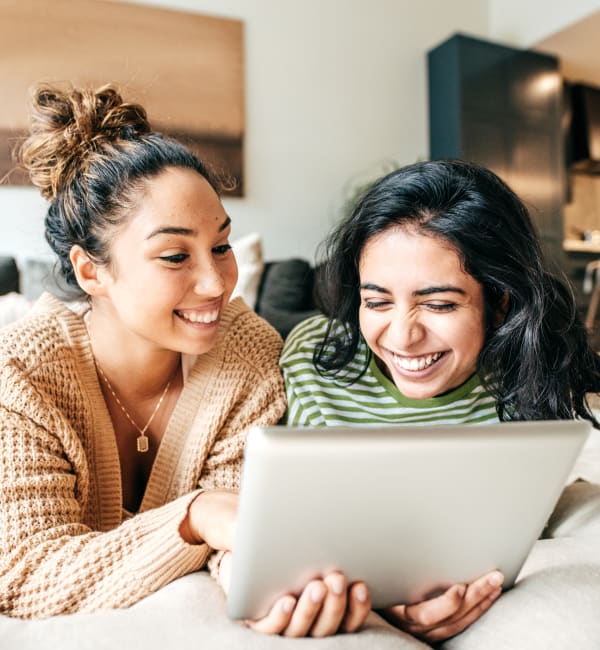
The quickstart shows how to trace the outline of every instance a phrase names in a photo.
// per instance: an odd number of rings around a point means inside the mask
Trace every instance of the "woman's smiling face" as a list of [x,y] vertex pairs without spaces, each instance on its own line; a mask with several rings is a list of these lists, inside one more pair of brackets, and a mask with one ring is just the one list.
[[485,307],[482,286],[462,268],[460,257],[450,244],[441,239],[398,227],[392,227],[369,240],[362,251],[359,266],[361,303],[359,317],[361,332],[385,374],[390,377],[402,394],[411,399],[425,399],[441,395],[463,384],[476,370],[477,360],[485,340]]
[[205,179],[193,169],[167,168],[147,183],[139,205],[124,227],[115,234],[110,247],[111,264],[98,270],[104,280],[105,292],[122,327],[138,339],[157,347],[192,354],[200,354],[208,351],[216,341],[218,325],[223,311],[227,305],[237,280],[237,265],[229,243],[230,221],[216,193]]

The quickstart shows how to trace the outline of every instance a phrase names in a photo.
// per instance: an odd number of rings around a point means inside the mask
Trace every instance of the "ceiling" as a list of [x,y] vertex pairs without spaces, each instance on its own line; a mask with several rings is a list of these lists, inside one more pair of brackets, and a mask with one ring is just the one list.
[[600,30],[600,10],[543,40],[534,45],[533,49],[544,51],[559,57],[561,64],[561,70],[565,79],[574,82],[582,82],[600,87],[600,59],[599,52]]

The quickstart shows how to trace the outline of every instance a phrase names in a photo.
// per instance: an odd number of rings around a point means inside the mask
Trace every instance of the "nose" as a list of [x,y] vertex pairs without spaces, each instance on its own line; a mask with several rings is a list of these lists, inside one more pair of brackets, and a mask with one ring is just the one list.
[[214,263],[210,262],[200,268],[194,281],[194,293],[200,296],[208,298],[216,298],[222,296],[225,290],[225,281],[219,269]]
[[425,336],[426,332],[425,328],[419,317],[418,313],[408,312],[403,309],[396,309],[393,318],[390,323],[388,331],[390,342],[396,351],[410,351],[411,348],[422,341]]

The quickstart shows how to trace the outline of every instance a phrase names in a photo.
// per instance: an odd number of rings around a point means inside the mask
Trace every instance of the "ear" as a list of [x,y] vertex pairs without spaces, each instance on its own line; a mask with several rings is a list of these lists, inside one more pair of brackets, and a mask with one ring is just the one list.
[[104,295],[105,291],[105,280],[106,276],[104,267],[99,265],[90,258],[86,251],[79,245],[74,245],[70,251],[70,259],[76,279],[81,289],[87,294],[91,296],[97,296]]

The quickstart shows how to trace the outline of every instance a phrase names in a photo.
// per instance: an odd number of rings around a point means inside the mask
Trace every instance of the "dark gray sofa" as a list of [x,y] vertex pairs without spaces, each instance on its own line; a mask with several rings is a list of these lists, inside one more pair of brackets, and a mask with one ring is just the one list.
[[6,256],[0,256],[0,295],[12,292],[19,292],[19,271],[14,258]]
[[301,321],[319,312],[315,303],[315,270],[307,261],[297,258],[292,258],[287,260],[270,262],[266,263],[259,287],[257,301],[255,307],[256,312],[276,328],[284,339],[294,326]]

